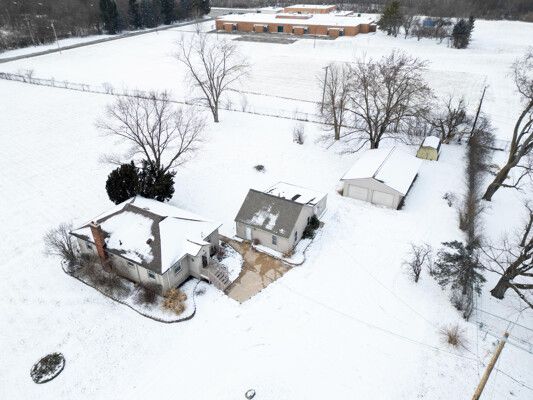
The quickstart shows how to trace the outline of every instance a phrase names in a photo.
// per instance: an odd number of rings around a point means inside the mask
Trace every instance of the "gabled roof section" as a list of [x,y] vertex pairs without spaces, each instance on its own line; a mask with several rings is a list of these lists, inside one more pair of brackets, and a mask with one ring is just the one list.
[[[171,205],[137,196],[116,206],[92,220],[101,226],[105,238],[106,246],[110,253],[116,253],[149,269],[159,274],[163,274],[185,255],[196,256],[203,245],[207,245],[204,239],[217,229],[221,225]],[[93,238],[89,227],[90,222],[73,231],[73,235],[92,242]]]
[[244,224],[253,226],[281,237],[289,237],[293,230],[304,204],[289,200],[252,189],[250,189],[235,219],[236,222],[240,222]]
[[398,192],[402,195],[406,194],[415,178],[422,161],[415,157],[402,151],[395,147],[387,149],[374,149],[365,151],[361,156],[340,180],[351,180],[372,178],[390,187]]

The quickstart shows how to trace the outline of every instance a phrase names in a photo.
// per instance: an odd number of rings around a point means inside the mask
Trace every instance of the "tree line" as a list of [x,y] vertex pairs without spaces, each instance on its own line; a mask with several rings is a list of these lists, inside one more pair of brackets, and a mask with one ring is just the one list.
[[[529,0],[413,0],[403,0],[403,5],[408,8],[410,14],[438,17],[467,17],[475,14],[478,18],[491,19],[505,19],[533,21],[533,3]],[[285,6],[302,3],[300,0],[286,0],[282,1],[272,0],[212,0],[212,7],[223,7],[252,8],[270,6]],[[332,4],[336,4],[338,8],[360,12],[382,13],[385,6],[389,0],[345,0],[341,2],[329,2]],[[305,0],[306,4],[323,4],[323,0]]]
[[39,1],[27,0],[0,0],[0,51],[17,48],[54,42],[55,38],[80,37],[105,33],[115,34],[125,30],[131,30],[156,27],[162,24],[171,24],[179,20],[199,17],[210,12],[210,0],[43,0]]

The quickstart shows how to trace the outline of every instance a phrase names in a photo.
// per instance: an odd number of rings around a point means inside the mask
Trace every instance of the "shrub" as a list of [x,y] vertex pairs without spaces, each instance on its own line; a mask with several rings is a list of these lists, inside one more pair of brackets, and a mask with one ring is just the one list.
[[320,222],[316,216],[317,215],[313,215],[310,219],[309,222],[304,230],[302,237],[302,238],[306,239],[307,238],[314,238],[316,229],[320,226]]
[[442,335],[444,342],[456,348],[461,347],[465,347],[466,343],[466,339],[464,337],[464,330],[457,325],[453,325],[451,326],[445,327],[440,330],[440,334]]
[[163,307],[170,310],[175,312],[178,315],[182,313],[185,309],[185,305],[182,303],[187,299],[187,295],[179,289],[173,288],[166,292],[164,301],[163,302]]
[[283,253],[283,257],[286,258],[291,258],[294,254],[295,253],[294,249],[291,249],[287,250],[287,251]]
[[225,258],[226,254],[226,251],[225,246],[224,248],[222,244],[222,246],[218,246],[217,249],[216,256],[219,261],[220,261]]
[[264,165],[259,164],[254,166],[254,169],[259,172],[265,172],[266,170],[264,166]]
[[254,238],[252,242],[254,246],[255,245],[256,246],[261,244],[260,240],[258,238]]
[[59,226],[48,231],[44,237],[45,253],[47,255],[59,256],[70,265],[76,262],[78,258],[70,232],[72,229],[72,224],[61,223]]
[[157,289],[155,287],[151,288],[145,287],[141,287],[137,295],[137,297],[136,301],[139,303],[147,305],[154,305],[157,301],[157,292],[156,294]]
[[293,142],[294,142],[301,145],[304,143],[305,137],[305,132],[303,124],[300,123],[294,126],[292,136],[293,134]]

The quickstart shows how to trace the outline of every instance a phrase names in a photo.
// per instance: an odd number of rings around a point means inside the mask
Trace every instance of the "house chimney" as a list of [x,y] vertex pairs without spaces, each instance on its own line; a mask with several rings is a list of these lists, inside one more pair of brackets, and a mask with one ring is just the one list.
[[105,242],[103,232],[100,225],[94,222],[90,222],[90,227],[94,242],[96,246],[98,255],[100,259],[102,266],[106,267],[108,259],[107,254],[105,250]]

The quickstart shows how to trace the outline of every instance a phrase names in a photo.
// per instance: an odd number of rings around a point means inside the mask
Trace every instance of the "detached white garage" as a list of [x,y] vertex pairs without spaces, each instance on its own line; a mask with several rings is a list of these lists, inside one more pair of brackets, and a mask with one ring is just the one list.
[[399,208],[417,176],[421,160],[394,147],[392,148],[367,150],[342,178],[343,184],[343,195],[352,198],[395,209]]

